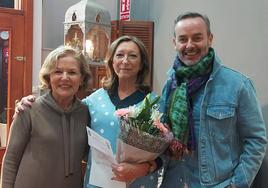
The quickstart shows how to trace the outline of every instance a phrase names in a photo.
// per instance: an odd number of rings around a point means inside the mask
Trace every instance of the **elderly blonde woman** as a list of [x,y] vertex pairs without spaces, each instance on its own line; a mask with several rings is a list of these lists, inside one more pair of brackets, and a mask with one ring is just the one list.
[[37,99],[31,108],[26,109],[23,113],[15,118],[12,124],[8,145],[3,162],[1,183],[3,188],[11,188],[15,187],[24,188],[77,188],[82,187],[81,166],[81,162],[87,151],[87,146],[86,125],[88,125],[89,119],[87,106],[83,105],[80,100],[76,98],[75,94],[81,89],[85,89],[90,78],[90,74],[83,55],[75,50],[69,47],[60,46],[49,54],[42,67],[39,75],[42,89],[48,89],[47,93]]

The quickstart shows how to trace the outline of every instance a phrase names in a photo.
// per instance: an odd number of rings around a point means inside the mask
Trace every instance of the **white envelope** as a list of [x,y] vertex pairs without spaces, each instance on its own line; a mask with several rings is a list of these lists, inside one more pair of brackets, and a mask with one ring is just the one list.
[[88,139],[88,143],[91,147],[91,152],[92,156],[91,163],[91,168],[89,182],[90,184],[104,188],[126,188],[126,183],[113,180],[111,180],[112,176],[113,176],[112,167],[111,168],[112,163],[116,163],[111,146],[110,142],[91,129],[87,127]]

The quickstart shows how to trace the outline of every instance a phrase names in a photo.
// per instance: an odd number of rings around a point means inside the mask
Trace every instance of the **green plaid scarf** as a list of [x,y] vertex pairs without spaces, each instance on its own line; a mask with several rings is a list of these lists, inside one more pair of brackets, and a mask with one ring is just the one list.
[[212,67],[212,62],[214,58],[214,50],[210,47],[208,54],[199,61],[199,62],[192,66],[178,66],[175,73],[177,82],[177,86],[175,90],[171,94],[169,101],[168,114],[168,119],[171,126],[172,131],[178,143],[175,142],[175,145],[179,143],[181,146],[173,146],[178,149],[185,148],[187,145],[189,134],[189,112],[187,86],[187,80],[195,78],[207,74]]

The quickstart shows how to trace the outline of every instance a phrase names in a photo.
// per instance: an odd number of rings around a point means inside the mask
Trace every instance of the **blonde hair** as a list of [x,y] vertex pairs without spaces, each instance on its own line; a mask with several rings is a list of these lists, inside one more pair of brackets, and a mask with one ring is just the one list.
[[124,42],[133,42],[138,46],[141,57],[141,67],[137,75],[136,85],[137,89],[142,90],[140,91],[145,91],[146,93],[151,91],[151,87],[146,83],[146,76],[148,75],[149,71],[149,57],[145,46],[141,40],[140,41],[137,37],[125,35],[118,38],[110,45],[108,59],[106,66],[107,66],[107,76],[102,80],[103,82],[103,88],[107,90],[110,94],[111,93],[118,87],[118,77],[115,72],[113,66],[113,59],[116,51],[119,45]]
[[44,62],[39,73],[40,86],[40,89],[51,89],[50,80],[50,75],[55,68],[59,59],[68,56],[73,56],[80,64],[80,69],[81,75],[83,79],[82,83],[79,88],[79,90],[86,90],[88,87],[89,80],[91,79],[91,74],[85,58],[83,54],[79,51],[69,46],[59,46],[59,47],[49,53]]

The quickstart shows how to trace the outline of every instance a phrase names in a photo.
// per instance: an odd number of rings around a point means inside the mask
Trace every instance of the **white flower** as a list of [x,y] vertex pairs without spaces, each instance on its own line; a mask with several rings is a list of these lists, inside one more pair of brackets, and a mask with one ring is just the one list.
[[129,117],[135,118],[139,115],[140,111],[140,108],[138,108],[134,105],[135,106],[130,106],[129,109]]
[[151,118],[151,120],[155,121],[160,119],[162,117],[163,113],[160,113],[158,108],[160,107],[156,105],[154,105],[152,109]]

